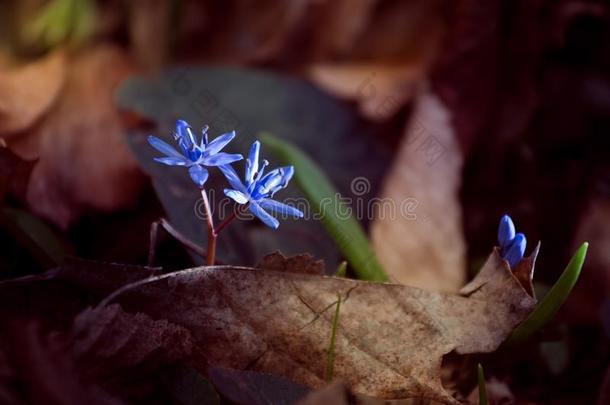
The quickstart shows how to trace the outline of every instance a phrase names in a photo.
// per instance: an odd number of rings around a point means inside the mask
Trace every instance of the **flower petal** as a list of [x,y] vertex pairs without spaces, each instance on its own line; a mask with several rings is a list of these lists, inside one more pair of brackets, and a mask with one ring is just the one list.
[[220,152],[214,155],[203,158],[202,164],[209,166],[217,166],[226,165],[243,159],[243,156],[240,154],[229,154]]
[[246,193],[246,188],[241,182],[237,174],[231,165],[222,165],[218,167],[224,175],[231,186],[235,189],[243,193]]
[[189,173],[193,181],[196,184],[200,187],[204,185],[208,178],[209,174],[207,170],[199,164],[195,164],[189,168]]
[[241,192],[237,190],[229,189],[224,189],[224,192],[226,196],[232,199],[237,203],[240,204],[244,204],[248,203],[249,199],[248,196]]
[[187,166],[193,164],[189,160],[181,156],[179,157],[164,157],[154,158],[155,161],[168,165],[179,166]]
[[195,145],[197,145],[197,141],[195,135],[193,134],[191,126],[187,122],[183,120],[177,120],[176,125],[176,133],[178,137],[181,146],[187,149],[191,149]]
[[499,246],[503,248],[508,248],[515,236],[515,228],[514,224],[512,220],[509,215],[505,215],[501,218],[498,230],[498,238]]
[[269,199],[262,199],[256,202],[265,209],[266,209],[275,214],[292,216],[297,218],[301,218],[304,216],[303,212],[293,207],[275,200]]
[[167,156],[174,157],[182,157],[182,155],[166,142],[157,137],[150,135],[147,139],[150,145],[157,150]]
[[245,179],[248,184],[252,182],[255,174],[258,170],[258,163],[260,147],[260,143],[257,139],[252,145],[250,150],[246,167]]
[[210,142],[207,146],[205,150],[206,155],[212,155],[216,154],[228,144],[231,140],[235,138],[236,134],[234,130],[231,132],[227,133],[218,137]]
[[255,202],[251,201],[248,207],[250,211],[264,223],[271,228],[276,229],[279,227],[279,221],[273,217]]
[[294,174],[294,170],[293,166],[285,166],[287,167],[282,167],[272,170],[259,181],[257,186],[256,193],[262,196],[269,194],[271,196],[278,191],[286,187],[288,183]]
[[508,249],[506,249],[504,255],[503,253],[503,258],[507,260],[511,268],[514,268],[522,259],[526,249],[526,244],[527,244],[525,235],[522,233],[517,233],[513,241]]

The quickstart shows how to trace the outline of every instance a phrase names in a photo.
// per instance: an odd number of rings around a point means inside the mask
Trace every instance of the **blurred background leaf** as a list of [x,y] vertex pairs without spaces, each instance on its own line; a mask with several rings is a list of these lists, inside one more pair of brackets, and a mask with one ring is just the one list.
[[[177,118],[186,119],[197,131],[205,123],[210,125],[209,134],[214,137],[234,129],[238,135],[228,148],[228,152],[246,154],[259,132],[268,131],[294,143],[313,156],[344,197],[353,197],[350,188],[351,181],[358,176],[365,176],[374,187],[361,199],[365,203],[377,194],[375,187],[387,166],[389,154],[383,145],[376,141],[363,123],[353,111],[304,81],[274,74],[230,68],[193,68],[174,69],[154,81],[136,77],[127,81],[118,92],[117,100],[121,108],[152,120],[157,124],[154,134],[172,142],[170,134]],[[290,255],[307,252],[325,260],[331,272],[340,261],[339,252],[318,221],[312,220],[313,210],[306,207],[306,220],[283,220],[277,232],[254,221],[235,221],[223,231],[218,241],[218,257],[220,261],[235,264],[254,264],[262,256],[274,250]],[[204,244],[205,226],[202,220],[195,219],[199,194],[185,170],[160,165],[152,160],[156,153],[145,140],[146,132],[137,129],[127,135],[127,139],[143,170],[151,176],[158,196],[164,206],[170,221],[180,232],[199,244]],[[219,171],[213,169],[207,187],[215,192],[212,198],[216,217],[226,217],[231,211],[232,205],[219,206],[221,200],[228,201],[221,193],[227,182]],[[277,196],[283,200],[301,205],[305,200],[293,185]],[[280,162],[274,162],[270,150],[263,146],[261,156],[270,160],[273,166],[278,166]],[[243,161],[234,165],[239,174],[243,173]]]

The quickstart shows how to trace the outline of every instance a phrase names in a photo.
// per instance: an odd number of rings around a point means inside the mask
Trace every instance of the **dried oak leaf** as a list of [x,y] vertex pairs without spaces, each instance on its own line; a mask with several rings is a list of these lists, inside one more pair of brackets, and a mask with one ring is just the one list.
[[117,303],[105,307],[89,308],[80,313],[74,320],[73,329],[72,352],[79,358],[79,362],[86,364],[105,374],[113,374],[126,368],[138,366],[147,361],[168,364],[187,357],[191,356],[193,346],[191,334],[187,329],[171,323],[164,319],[158,320],[151,319],[147,314],[139,313],[133,314],[125,313]]
[[[335,347],[334,377],[342,379],[355,393],[390,399],[422,397],[454,405],[457,401],[444,390],[439,379],[442,356],[454,350],[459,354],[493,351],[532,310],[536,302],[510,270],[495,248],[477,277],[462,289],[460,295],[432,292],[401,285],[373,283],[346,279],[240,267],[222,266],[195,268],[150,278],[122,287],[102,302],[100,307],[118,301],[126,312],[136,313],[143,312],[155,319],[164,319],[191,331],[194,344],[212,366],[244,369],[281,375],[299,383],[317,388],[324,385],[331,326],[338,295],[342,298],[340,318]],[[528,262],[531,274],[537,252],[537,248]]]
[[26,129],[46,113],[56,100],[64,84],[66,75],[66,56],[62,50],[52,53],[40,60],[19,68],[13,68],[0,74],[0,137],[8,138],[18,132]]
[[457,291],[464,281],[466,273],[465,248],[461,218],[461,208],[459,196],[463,158],[451,121],[451,116],[441,101],[433,94],[423,93],[418,98],[392,168],[386,176],[381,194],[382,199],[392,201],[399,215],[378,214],[371,227],[372,241],[380,262],[392,280],[404,284],[439,291]]
[[60,335],[46,332],[37,321],[16,321],[8,324],[0,324],[0,384],[0,402],[4,404],[51,404],[74,405],[84,404],[97,405],[119,405],[124,403],[108,393],[97,385],[85,379],[76,365],[68,344]]
[[311,254],[307,253],[297,255],[289,257],[285,257],[281,252],[277,251],[263,257],[256,267],[257,268],[268,270],[289,272],[305,274],[312,274],[323,275],[325,272],[324,260],[316,260]]
[[342,381],[338,380],[321,389],[313,392],[308,395],[296,403],[296,405],[312,405],[323,404],[346,405],[382,405],[387,404],[387,402],[379,399],[354,395],[346,385]]

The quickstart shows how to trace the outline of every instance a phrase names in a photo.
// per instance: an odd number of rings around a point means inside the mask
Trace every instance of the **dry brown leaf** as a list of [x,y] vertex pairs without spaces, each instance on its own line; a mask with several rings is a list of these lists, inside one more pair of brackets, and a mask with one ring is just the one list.
[[388,119],[413,98],[425,75],[425,66],[417,61],[397,64],[371,63],[325,64],[315,64],[310,67],[307,74],[314,83],[338,97],[357,101],[362,115],[372,120],[381,121]]
[[4,146],[0,145],[0,202],[4,200],[8,194],[20,200],[25,200],[25,197],[30,176],[35,163],[31,161],[26,161],[21,159]]
[[[140,66],[147,71],[159,71],[167,61],[170,48],[172,10],[173,4],[164,0],[134,0],[128,3],[129,9],[129,23],[127,24],[129,31],[131,51]],[[151,46],[152,42],[156,46]]]
[[57,51],[37,61],[23,67],[13,68],[0,72],[0,137],[6,138],[26,129],[45,114],[55,101],[65,81],[66,73],[66,55],[61,51]]
[[[171,363],[191,355],[192,347],[192,340],[190,332],[181,326],[174,325],[164,320],[154,320],[144,313],[127,314],[116,303],[103,308],[87,309],[79,314],[74,321],[73,330],[74,335],[71,347],[72,353],[79,358],[79,361],[94,366],[104,363],[104,373],[115,372],[123,368],[132,367],[141,364],[147,359],[153,358],[156,362],[165,363]],[[108,364],[113,364],[113,369],[109,371]]]
[[316,260],[311,254],[307,253],[286,257],[278,251],[267,255],[255,266],[258,268],[275,271],[281,271],[305,274],[312,274],[323,275],[325,272],[324,260]]
[[89,208],[101,210],[111,210],[127,206],[134,202],[143,179],[138,167],[123,138],[123,130],[119,113],[114,106],[114,90],[125,77],[134,72],[131,62],[125,53],[118,48],[110,46],[98,46],[71,57],[66,75],[67,80],[57,101],[42,120],[24,136],[9,143],[9,147],[22,156],[31,158],[38,157],[40,161],[33,170],[27,195],[28,204],[35,213],[51,220],[64,228]]
[[[342,381],[336,381],[331,384],[317,391],[311,393],[304,398],[298,401],[296,405],[312,405],[323,404],[346,405],[383,405],[385,401],[378,399],[358,396],[354,395]],[[395,403],[392,405],[399,405]]]
[[529,314],[535,305],[535,299],[529,296],[495,248],[478,276],[457,295],[431,292],[408,286],[374,283],[338,278],[239,267],[221,266],[189,269],[136,282],[121,288],[101,303],[100,307],[118,301],[127,312],[144,312],[154,319],[162,319],[190,330],[195,344],[211,365],[239,369],[245,369],[281,375],[294,381],[314,387],[323,387],[334,308],[339,294],[342,300],[335,350],[334,377],[344,380],[356,393],[390,399],[421,397],[452,404],[458,403],[441,387],[440,370],[442,356],[454,350],[458,353],[490,352],[496,349],[517,324]]
[[598,324],[600,317],[600,308],[610,295],[610,248],[610,230],[607,225],[610,221],[610,202],[606,196],[591,196],[586,203],[575,232],[573,239],[574,246],[570,247],[569,251],[575,251],[583,241],[591,241],[587,254],[587,260],[585,264],[586,270],[582,272],[580,282],[576,284],[575,288],[562,310],[565,319],[574,324]]
[[434,94],[424,93],[418,99],[393,166],[386,178],[381,197],[393,201],[398,215],[379,215],[374,221],[371,228],[373,244],[380,261],[392,280],[404,284],[439,291],[456,291],[465,279],[465,244],[463,237],[459,196],[463,158],[451,124],[451,116],[440,100]]

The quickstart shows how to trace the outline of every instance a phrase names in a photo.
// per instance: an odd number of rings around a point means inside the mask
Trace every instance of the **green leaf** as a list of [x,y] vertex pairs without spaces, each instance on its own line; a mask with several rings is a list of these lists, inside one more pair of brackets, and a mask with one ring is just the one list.
[[484,372],[483,368],[481,364],[478,364],[477,369],[478,380],[479,394],[479,405],[486,405],[488,404],[488,400],[485,379]]
[[64,258],[70,254],[71,250],[69,244],[58,236],[53,230],[37,217],[25,211],[16,209],[6,208],[0,209],[0,226],[6,230],[14,239],[30,253],[39,264],[45,268],[50,268],[56,266],[62,262]]
[[39,13],[24,25],[22,29],[22,36],[25,41],[31,44],[40,43],[45,47],[50,49],[64,43],[70,42],[74,44],[79,45],[85,42],[93,31],[93,27],[95,22],[95,3],[91,0],[53,0],[44,6]]
[[346,277],[347,265],[347,261],[342,261],[339,265],[336,271],[335,276],[338,277]]
[[389,280],[378,261],[361,226],[352,216],[349,208],[338,196],[340,195],[323,172],[310,157],[293,145],[265,133],[262,137],[263,143],[285,164],[295,165],[295,180],[305,195],[312,207],[312,211],[319,216],[326,230],[351,264],[358,276],[364,280],[385,282]]
[[576,252],[560,277],[554,285],[539,303],[526,320],[518,326],[507,340],[507,344],[522,342],[546,324],[554,315],[567,299],[578,279],[585,259],[588,247],[588,242],[584,242]]

